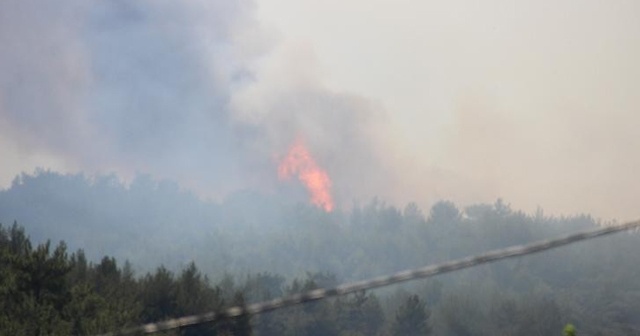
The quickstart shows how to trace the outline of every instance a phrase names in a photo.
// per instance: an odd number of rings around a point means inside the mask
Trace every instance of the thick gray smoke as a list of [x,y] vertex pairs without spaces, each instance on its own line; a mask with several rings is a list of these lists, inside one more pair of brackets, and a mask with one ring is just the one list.
[[149,173],[159,178],[170,178],[207,196],[218,196],[239,188],[274,188],[276,161],[295,137],[302,136],[334,179],[336,190],[344,201],[371,191],[363,188],[363,170],[375,175],[380,166],[373,150],[372,134],[379,114],[369,102],[357,97],[333,93],[314,83],[313,75],[302,85],[277,85],[276,81],[297,69],[285,68],[266,76],[262,59],[276,49],[274,39],[253,20],[254,2],[242,0],[186,1],[108,1],[90,4],[84,1],[28,2],[8,0],[0,3],[0,111],[1,152],[19,151],[18,156],[45,168],[56,162],[69,169],[90,172],[115,172],[127,179],[137,172]]

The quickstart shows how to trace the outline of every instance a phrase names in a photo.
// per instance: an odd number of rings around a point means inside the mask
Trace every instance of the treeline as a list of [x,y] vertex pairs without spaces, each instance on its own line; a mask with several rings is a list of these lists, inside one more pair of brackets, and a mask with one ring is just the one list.
[[511,210],[508,204],[502,202],[474,205],[461,209],[451,202],[443,201],[424,211],[414,204],[397,207],[376,199],[328,214],[312,206],[305,206],[306,194],[298,206],[289,198],[249,191],[237,192],[219,202],[203,201],[169,181],[157,181],[142,174],[126,185],[113,175],[88,177],[80,174],[65,175],[49,171],[38,171],[32,175],[23,174],[16,178],[10,188],[0,191],[0,223],[11,223],[16,220],[24,226],[34,242],[65,241],[71,250],[84,249],[89,260],[98,260],[105,255],[132,262],[137,271],[149,271],[161,264],[176,272],[194,260],[205,274],[272,272],[291,278],[303,275],[308,271],[328,271],[345,280],[356,280],[462,256],[490,249],[552,236],[597,225],[596,221],[585,215],[558,218],[547,216],[541,211],[531,215]]
[[[106,256],[97,264],[88,262],[82,250],[68,255],[64,242],[53,248],[49,242],[33,247],[23,229],[15,224],[9,228],[0,227],[0,331],[1,335],[92,335],[181,316],[221,310],[228,307],[245,305],[247,300],[265,300],[337,284],[335,276],[322,273],[308,274],[305,279],[296,279],[288,283],[282,276],[265,273],[255,274],[238,281],[228,275],[214,284],[192,263],[176,275],[163,267],[140,277],[135,276],[128,261],[121,268],[115,259]],[[360,292],[348,296],[286,309],[252,318],[244,317],[186,328],[167,334],[196,335],[387,335],[423,335],[429,332],[429,309],[417,295],[408,296],[393,318],[388,321],[376,294]]]

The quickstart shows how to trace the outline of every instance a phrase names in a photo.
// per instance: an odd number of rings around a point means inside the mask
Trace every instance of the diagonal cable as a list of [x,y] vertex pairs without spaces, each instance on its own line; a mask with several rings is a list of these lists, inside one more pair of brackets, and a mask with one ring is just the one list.
[[640,220],[619,225],[609,226],[584,231],[554,239],[540,241],[522,245],[517,245],[502,249],[494,250],[481,254],[414,269],[402,271],[394,274],[356,282],[346,283],[330,289],[319,289],[252,304],[242,307],[238,306],[229,308],[220,312],[210,312],[141,325],[102,335],[105,336],[126,335],[136,333],[153,333],[232,318],[248,315],[253,315],[303,303],[380,287],[416,279],[424,278],[468,268],[504,259],[527,255],[610,234],[640,228]]

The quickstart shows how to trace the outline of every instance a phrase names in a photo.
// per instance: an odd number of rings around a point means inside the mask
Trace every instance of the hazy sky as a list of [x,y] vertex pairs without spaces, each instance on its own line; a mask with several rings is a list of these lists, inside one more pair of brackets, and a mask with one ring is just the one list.
[[444,197],[460,204],[491,202],[501,196],[515,208],[532,211],[538,206],[553,214],[591,213],[602,218],[632,219],[640,216],[637,195],[640,191],[639,123],[640,119],[640,4],[636,1],[469,1],[291,0],[137,1],[106,1],[97,6],[80,0],[66,0],[55,3],[8,0],[0,3],[0,186],[7,187],[16,174],[42,167],[63,171],[114,172],[128,179],[137,171],[172,179],[207,195],[219,196],[239,188],[278,189],[274,164],[296,137],[303,137],[333,180],[338,202],[344,205],[376,195],[395,204],[413,200],[424,206]]

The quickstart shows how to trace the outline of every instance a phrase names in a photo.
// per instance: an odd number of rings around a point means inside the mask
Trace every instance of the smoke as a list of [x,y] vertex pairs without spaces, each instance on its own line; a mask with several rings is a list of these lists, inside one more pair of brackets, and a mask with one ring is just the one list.
[[583,106],[576,111],[571,111],[572,107],[556,108],[530,115],[525,123],[521,117],[501,107],[497,101],[477,96],[465,96],[455,111],[455,120],[448,130],[448,138],[443,143],[446,149],[442,162],[448,170],[468,178],[467,191],[474,190],[477,195],[486,199],[504,197],[517,203],[517,207],[533,211],[534,206],[540,206],[557,214],[590,213],[613,218],[632,219],[637,215],[632,202],[640,185],[633,176],[640,167],[640,160],[633,154],[633,148],[640,146],[640,140],[632,135],[635,131],[631,125],[638,117],[626,110],[612,110],[605,106]]
[[639,97],[637,79],[640,73],[639,3],[634,1],[619,1],[615,5],[599,0],[586,0],[578,6],[572,1],[541,2],[532,0],[507,3],[497,0],[479,2],[464,0],[440,2],[351,0],[347,1],[265,0],[265,15],[277,21],[280,28],[294,38],[309,41],[321,63],[318,72],[325,73],[331,88],[360,93],[380,100],[391,117],[382,133],[382,145],[376,145],[392,168],[396,180],[385,189],[384,199],[415,200],[424,206],[439,198],[451,199],[457,203],[492,202],[498,197],[506,199],[516,208],[534,211],[539,206],[554,214],[589,213],[607,218],[631,219],[637,216],[636,195],[640,189],[640,182],[635,176],[640,166],[636,152],[640,143],[637,135]]
[[[204,196],[220,197],[239,189],[278,190],[277,163],[299,135],[330,178],[337,208],[378,195],[397,204],[415,200],[424,207],[443,197],[459,204],[491,202],[500,197],[529,212],[540,206],[552,213],[588,212],[605,217],[631,218],[636,216],[635,194],[640,190],[637,127],[638,85],[640,49],[636,2],[622,1],[617,7],[591,0],[578,7],[566,0],[551,5],[530,0],[518,5],[492,1],[480,5],[463,0],[445,3],[334,1],[261,0],[260,6],[249,0],[101,2],[97,4],[71,0],[38,3],[9,0],[0,2],[0,155],[3,159],[0,186],[7,186],[16,174],[39,166],[67,172],[115,173],[129,181],[137,171],[174,180]],[[274,18],[282,19],[272,26],[266,25]]]
[[466,177],[477,190],[482,190],[484,201],[502,197],[514,203],[515,207],[532,211],[539,205],[553,213],[590,213],[608,218],[631,219],[639,215],[632,203],[640,187],[634,172],[640,169],[640,159],[634,154],[640,143],[633,129],[638,122],[637,106],[639,102],[635,80],[640,72],[637,62],[631,60],[640,56],[640,41],[635,33],[640,27],[633,14],[637,11],[637,3],[623,2],[618,6],[609,6],[599,1],[588,1],[578,9],[570,2],[562,1],[550,7],[537,1],[513,7],[507,12],[496,11],[494,7],[480,7],[469,20],[434,49],[432,56],[448,76],[441,82],[448,92],[456,92],[450,98],[450,119],[440,139],[438,163],[441,168]]
[[234,169],[221,157],[234,150],[230,137],[229,113],[225,106],[231,85],[242,80],[242,68],[233,62],[231,46],[234,25],[246,15],[242,2],[191,2],[185,7],[165,1],[136,2],[108,1],[91,7],[80,1],[62,1],[56,4],[9,1],[2,4],[1,14],[0,41],[7,51],[0,58],[3,130],[26,148],[53,152],[80,169],[112,169],[128,175],[137,170],[152,172],[159,175],[174,175],[183,167],[226,170]]
[[[275,63],[270,55],[280,53],[275,34],[254,20],[255,3],[246,0],[182,1],[107,1],[92,5],[82,1],[65,0],[54,3],[42,2],[3,1],[0,5],[0,45],[4,46],[0,58],[0,127],[2,142],[0,152],[24,163],[2,172],[4,185],[21,170],[30,170],[37,166],[94,173],[115,172],[127,180],[139,171],[156,177],[173,179],[205,196],[217,197],[241,188],[273,189],[277,182],[276,157],[283,154],[295,136],[301,135],[338,184],[352,179],[364,164],[370,169],[378,164],[367,131],[376,112],[365,99],[331,92],[317,83],[316,73],[300,71],[314,63],[287,64],[273,72]],[[342,185],[343,200],[354,196],[361,180]]]

